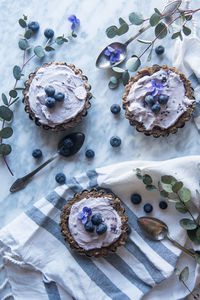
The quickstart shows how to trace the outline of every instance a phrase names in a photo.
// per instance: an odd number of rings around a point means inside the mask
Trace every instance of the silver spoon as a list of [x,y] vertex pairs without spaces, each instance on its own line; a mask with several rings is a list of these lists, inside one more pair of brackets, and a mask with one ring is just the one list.
[[[16,180],[12,185],[9,192],[13,193],[18,191],[24,188],[29,182],[31,178],[43,168],[58,157],[60,155],[67,157],[71,156],[78,152],[82,146],[84,142],[85,136],[83,133],[78,132],[76,133],[72,133],[66,136],[59,141],[58,146],[58,150],[53,156],[31,172],[23,177]],[[64,143],[64,139],[65,140],[69,138],[73,142],[73,146],[67,149],[63,148]]]
[[191,251],[187,249],[172,239],[169,235],[169,233],[168,226],[163,222],[158,219],[150,217],[142,217],[137,220],[139,226],[145,235],[150,239],[156,241],[160,241],[165,239],[166,238],[175,246],[194,258],[194,253]]
[[[105,47],[101,52],[96,61],[96,67],[102,69],[112,68],[113,67],[118,65],[124,61],[127,55],[127,46],[135,39],[141,34],[147,30],[152,26],[150,24],[138,31],[138,33],[133,36],[124,43],[116,42],[114,42]],[[109,59],[105,56],[104,52],[107,48],[109,46],[117,50],[119,49],[123,52],[120,55],[119,60],[114,64],[110,64],[110,63]],[[168,0],[162,12],[162,14],[167,14],[173,12],[180,6],[182,1],[180,0]]]

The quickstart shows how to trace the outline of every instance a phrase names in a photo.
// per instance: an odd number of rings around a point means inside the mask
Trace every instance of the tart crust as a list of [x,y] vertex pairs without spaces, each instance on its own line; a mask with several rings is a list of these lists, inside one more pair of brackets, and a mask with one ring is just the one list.
[[[127,238],[127,234],[126,232],[128,228],[128,223],[127,225],[128,217],[124,215],[125,209],[121,206],[119,198],[113,194],[107,192],[103,190],[92,189],[91,191],[85,190],[79,194],[78,193],[74,195],[74,198],[69,199],[67,203],[63,208],[60,217],[61,220],[59,225],[61,226],[61,232],[64,237],[66,242],[70,245],[71,249],[76,251],[80,254],[85,254],[90,257],[92,256],[95,257],[105,256],[109,254],[109,252],[115,252],[118,246],[124,245]],[[94,196],[94,198],[101,197],[107,197],[111,198],[111,205],[117,212],[121,218],[122,223],[121,228],[122,232],[118,239],[110,245],[106,247],[92,249],[86,250],[80,247],[74,239],[69,229],[68,224],[69,217],[72,205],[75,203],[80,201],[85,198],[89,198]]]
[[[23,101],[25,106],[25,110],[29,115],[30,119],[35,121],[36,126],[41,126],[46,130],[58,131],[62,131],[72,127],[76,126],[77,123],[81,122],[82,118],[82,117],[87,115],[87,111],[90,107],[91,105],[89,100],[93,97],[92,96],[91,92],[90,94],[91,86],[88,82],[88,78],[84,75],[82,74],[82,70],[77,68],[72,64],[69,65],[65,62],[50,62],[44,64],[40,67],[37,67],[34,72],[29,75],[29,79],[25,82],[25,88],[23,92],[24,96]],[[85,99],[85,104],[82,110],[74,117],[61,124],[58,124],[54,127],[44,124],[43,125],[35,115],[35,113],[31,110],[29,100],[28,92],[32,81],[35,76],[37,71],[42,67],[47,67],[53,64],[56,65],[63,65],[67,66],[73,70],[75,74],[81,76],[82,80],[84,81],[84,85],[87,92],[86,101]]]
[[166,65],[158,66],[160,65],[154,65],[151,67],[146,67],[140,70],[136,73],[135,77],[131,76],[129,82],[126,86],[124,96],[123,94],[122,104],[125,111],[125,116],[129,121],[130,125],[135,126],[137,131],[142,132],[147,136],[152,135],[157,138],[158,137],[163,136],[167,136],[171,133],[174,134],[177,132],[178,128],[180,128],[184,127],[186,121],[190,120],[192,113],[194,109],[194,101],[191,101],[191,104],[187,109],[179,118],[174,125],[173,125],[166,129],[163,129],[158,126],[154,126],[151,130],[146,130],[142,123],[141,123],[134,119],[134,115],[128,110],[129,102],[127,101],[127,97],[133,84],[139,80],[141,78],[146,75],[151,75],[157,72],[161,69],[167,69],[178,74],[180,77],[184,85],[185,89],[185,94],[189,99],[194,100],[194,91],[192,87],[191,86],[191,81],[187,79],[184,73],[180,72],[175,68],[169,67]]

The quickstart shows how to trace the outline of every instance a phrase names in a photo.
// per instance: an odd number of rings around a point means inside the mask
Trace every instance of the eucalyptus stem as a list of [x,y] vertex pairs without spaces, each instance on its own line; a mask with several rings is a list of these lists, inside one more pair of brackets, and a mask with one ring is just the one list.
[[192,295],[193,296],[195,300],[199,300],[198,299],[196,296],[195,294],[194,296],[194,294],[187,285],[184,280],[181,280],[181,281],[187,290],[189,291],[190,295]]
[[184,201],[182,201],[178,193],[177,194],[177,195],[179,199],[179,200],[184,207],[190,215],[192,218],[194,222],[197,226],[198,227],[199,226],[198,222],[197,222],[189,209],[185,204]]

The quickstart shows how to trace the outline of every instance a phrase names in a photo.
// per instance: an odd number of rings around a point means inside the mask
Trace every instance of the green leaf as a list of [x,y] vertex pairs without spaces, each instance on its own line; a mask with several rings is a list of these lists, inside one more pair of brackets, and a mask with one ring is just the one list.
[[[62,39],[64,42],[68,42],[69,40],[68,39],[63,37]],[[73,35],[72,35],[74,38],[78,36],[77,35],[73,33]],[[74,36],[75,35],[77,36]]]
[[124,23],[125,24],[122,24],[119,28],[117,32],[118,35],[120,36],[126,33],[129,29],[129,28],[128,24]]
[[19,98],[19,97],[15,98],[10,104],[10,106],[14,104]]
[[33,31],[30,29],[26,30],[26,31],[24,35],[24,36],[26,39],[30,39],[32,37]]
[[184,214],[187,213],[187,209],[184,207],[182,203],[178,202],[178,204],[177,202],[175,206],[177,211]]
[[50,52],[50,51],[54,51],[55,49],[54,48],[50,46],[46,46],[45,49],[45,51]]
[[20,26],[23,28],[26,28],[27,26],[27,22],[26,24],[25,20],[20,18],[18,21]]
[[162,13],[156,8],[154,8],[155,13],[159,14],[157,15],[162,15]]
[[157,190],[156,187],[157,186],[151,185],[146,185],[146,189],[149,191],[153,191]]
[[191,20],[193,16],[192,17],[192,13],[191,15],[186,15],[185,18],[187,21]]
[[23,14],[23,17],[25,21],[27,20],[27,16]]
[[180,270],[177,268],[175,268],[174,271],[175,275],[178,275],[176,276],[180,275]]
[[15,98],[17,97],[17,91],[15,90],[10,90],[9,93],[10,97]]
[[195,251],[195,255],[194,256],[197,263],[200,264],[200,251]]
[[8,105],[8,100],[5,94],[3,92],[2,94],[2,99],[4,104],[7,105]]
[[124,86],[128,84],[129,82],[129,80],[130,76],[128,71],[124,71],[126,72],[123,72],[122,77],[122,81],[124,85]]
[[129,17],[130,22],[135,25],[141,25],[143,22],[143,17],[141,13],[136,13],[134,12],[130,14]]
[[125,72],[125,70],[119,67],[113,67],[112,69],[114,72],[121,73]]
[[189,230],[188,229],[187,234],[189,238],[193,243],[198,244],[200,243],[200,241],[197,236],[197,230],[199,229],[195,229],[193,230]]
[[3,128],[0,132],[0,137],[4,139],[11,137],[13,133],[13,129],[10,127],[7,127]]
[[57,45],[62,45],[64,43],[63,38],[64,37],[60,36],[55,39],[55,43],[59,44]]
[[1,144],[0,147],[0,155],[5,155],[3,156],[9,155],[12,150],[11,146],[8,144]]
[[171,184],[175,183],[176,181],[176,180],[173,176],[167,175],[163,175],[165,176],[161,176],[161,179],[162,183]]
[[176,182],[172,187],[173,192],[176,193],[183,187],[183,183],[181,182]]
[[28,47],[28,42],[24,39],[20,39],[18,43],[19,48],[22,50],[26,50]]
[[[72,37],[76,38],[77,36],[77,34],[73,32],[72,33]],[[68,40],[64,38],[63,39],[64,42],[68,42]]]
[[179,276],[179,280],[181,281],[185,281],[184,282],[188,280],[189,276],[189,268],[187,267],[185,267],[182,271]]
[[153,183],[151,176],[147,174],[144,174],[143,177],[143,183],[147,185],[151,185],[152,181]]
[[160,15],[156,13],[154,13],[150,18],[150,25],[153,26],[157,25],[159,23],[160,19]]
[[161,191],[160,192],[161,197],[163,197],[167,198],[169,194],[169,193],[163,190]]
[[19,87],[15,88],[15,90],[22,90],[26,89],[22,87]]
[[168,201],[173,203],[177,203],[181,201],[180,200],[176,198],[172,199],[169,198]]
[[143,180],[143,176],[138,174],[136,174],[136,175],[139,180]]
[[180,36],[180,32],[176,32],[170,37],[173,39],[175,39]]
[[172,189],[172,185],[170,184],[166,184],[162,182],[161,185],[162,185],[162,189],[166,192],[168,193],[172,193],[173,192]]
[[166,25],[162,22],[160,22],[155,28],[155,34],[158,39],[163,39],[167,34],[167,29]]
[[117,77],[113,76],[110,78],[109,84],[108,85],[110,89],[114,89],[118,87],[119,83],[119,79],[118,81]]
[[135,56],[136,57],[133,57],[127,60],[126,65],[126,69],[127,69],[132,72],[133,72],[137,71],[141,64],[141,62],[139,58]]
[[191,194],[190,190],[184,187],[178,192],[178,193],[180,197],[183,202],[188,202],[191,198]]
[[151,41],[144,40],[140,39],[137,39],[137,41],[145,44],[151,44],[153,42]]
[[127,24],[125,20],[124,19],[120,17],[119,20],[119,24],[121,25],[126,23]]
[[118,28],[114,25],[109,27],[106,29],[106,34],[108,38],[112,38],[116,36],[118,31]]
[[0,118],[4,119],[6,121],[10,121],[12,119],[13,113],[7,106],[0,106]]
[[153,49],[153,43],[152,46],[148,56],[147,59],[148,62],[151,61]]
[[191,34],[191,29],[190,28],[185,26],[184,24],[183,26],[183,33],[187,36]]
[[118,81],[117,77],[113,76],[110,78],[110,82],[114,83],[112,84],[117,84],[118,82]]
[[193,230],[197,228],[197,226],[194,221],[186,218],[180,220],[180,225],[186,230]]
[[19,66],[15,65],[13,69],[13,75],[16,80],[20,80],[21,76],[21,68]]
[[45,53],[42,47],[43,46],[36,46],[34,49],[34,53],[35,53],[37,57],[42,58],[45,56]]
[[141,169],[137,168],[136,169],[136,173],[141,175],[142,173]]

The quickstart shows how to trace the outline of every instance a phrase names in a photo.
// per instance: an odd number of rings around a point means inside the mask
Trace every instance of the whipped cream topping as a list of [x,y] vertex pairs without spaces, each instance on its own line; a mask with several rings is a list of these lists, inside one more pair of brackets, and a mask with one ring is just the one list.
[[[87,251],[87,250],[104,247],[108,246],[117,240],[121,234],[121,219],[116,210],[112,207],[110,203],[111,199],[109,198],[104,198],[98,197],[100,198],[92,198],[84,199],[72,205],[70,213],[68,222],[68,226],[72,236],[79,246]],[[82,210],[86,206],[92,209],[92,214],[99,213],[102,215],[103,219],[107,226],[107,231],[102,235],[98,235],[95,230],[91,233],[86,231],[82,222],[78,219],[78,215]]]
[[[175,124],[181,115],[187,110],[188,106],[192,104],[192,102],[185,94],[185,88],[179,74],[167,69],[162,69],[150,76],[144,76],[134,83],[131,88],[127,97],[128,106],[128,110],[132,113],[135,120],[143,124],[146,130],[150,130],[154,128],[152,127],[158,126],[163,129],[166,129]],[[148,94],[147,90],[151,87],[151,82],[154,78],[157,83],[163,84],[164,88],[161,94],[165,94],[169,96],[169,99],[166,105],[161,105],[161,109],[159,113],[156,114],[152,112],[151,107],[145,104],[144,97]]]
[[[30,85],[28,94],[30,107],[31,109],[42,124],[45,124],[51,127],[55,127],[57,124],[61,124],[76,116],[79,112],[83,110],[85,102],[87,96],[87,92],[85,88],[83,79],[78,75],[76,75],[72,69],[65,65],[58,65],[52,64],[46,67],[41,67],[36,73]],[[47,96],[44,88],[48,86],[53,86],[56,93],[60,92],[64,94],[65,98],[63,102],[57,102],[55,108],[48,108],[45,104],[45,100]]]

